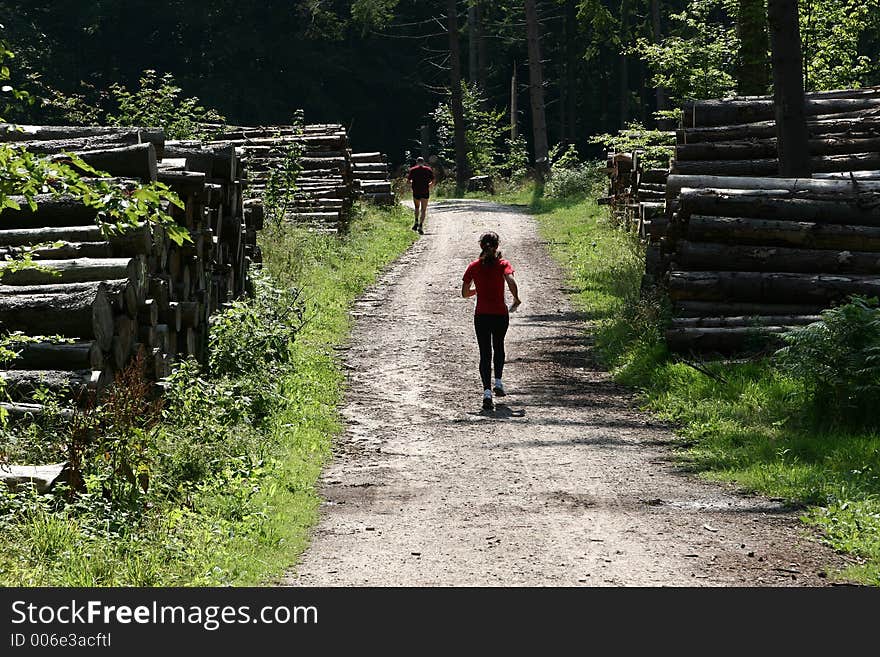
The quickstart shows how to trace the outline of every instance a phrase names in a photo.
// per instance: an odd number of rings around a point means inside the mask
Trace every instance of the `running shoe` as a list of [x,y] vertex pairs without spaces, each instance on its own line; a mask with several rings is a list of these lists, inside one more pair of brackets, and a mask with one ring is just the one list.
[[494,410],[494,403],[492,398],[484,396],[483,398],[482,407],[485,410]]
[[503,383],[497,383],[494,388],[493,391],[495,395],[501,397],[506,396],[506,393],[504,389]]
[[414,224],[411,229],[414,231],[418,231],[419,229],[419,228],[418,224]]
[[417,230],[420,235],[422,235],[424,234],[423,227],[420,225],[419,225]]

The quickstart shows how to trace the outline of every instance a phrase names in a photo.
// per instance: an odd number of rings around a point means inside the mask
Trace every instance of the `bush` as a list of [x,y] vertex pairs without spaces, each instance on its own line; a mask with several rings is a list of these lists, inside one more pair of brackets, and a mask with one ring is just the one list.
[[288,362],[290,346],[303,321],[303,309],[299,301],[298,292],[277,287],[268,275],[257,270],[251,273],[255,291],[254,299],[235,301],[224,311],[211,317],[210,348],[210,369],[212,376],[237,375],[246,375]]
[[775,357],[781,368],[800,381],[804,404],[812,420],[819,425],[852,426],[878,426],[880,418],[875,402],[880,394],[880,312],[876,298],[853,297],[849,303],[822,312],[820,321],[793,330],[781,336],[787,345],[776,352]]
[[597,170],[595,166],[581,161],[573,144],[569,145],[567,149],[562,151],[563,144],[558,144],[551,149],[549,154],[551,162],[550,171],[544,189],[545,196],[560,199],[585,197],[591,193],[597,180]]

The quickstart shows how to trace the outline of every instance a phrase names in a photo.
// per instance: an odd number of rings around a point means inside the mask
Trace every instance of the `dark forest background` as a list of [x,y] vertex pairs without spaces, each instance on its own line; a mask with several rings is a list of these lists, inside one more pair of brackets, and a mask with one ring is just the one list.
[[[55,93],[94,102],[114,82],[133,89],[145,69],[171,74],[187,96],[197,96],[204,106],[217,109],[230,123],[244,125],[289,123],[295,109],[302,108],[308,123],[339,122],[347,127],[356,150],[385,152],[398,164],[407,150],[417,150],[420,131],[449,90],[449,44],[445,11],[450,3],[398,0],[1,0],[0,21],[17,57],[13,83],[43,98]],[[549,143],[573,142],[585,156],[599,153],[589,136],[617,130],[633,119],[654,126],[654,111],[686,97],[708,97],[735,92],[743,80],[743,31],[748,29],[749,0],[544,0],[538,3]],[[800,3],[808,90],[879,83],[880,26],[878,0],[807,0]],[[488,107],[509,112],[512,75],[516,70],[520,133],[531,140],[526,34],[523,3],[505,1],[458,2],[463,78],[481,85]],[[36,103],[19,121],[56,122],[65,120],[57,106]],[[767,54],[765,31],[758,33],[759,60]]]

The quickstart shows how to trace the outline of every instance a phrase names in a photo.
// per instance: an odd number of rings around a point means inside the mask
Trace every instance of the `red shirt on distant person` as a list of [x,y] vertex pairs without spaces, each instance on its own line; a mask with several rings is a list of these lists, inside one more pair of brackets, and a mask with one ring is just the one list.
[[414,198],[428,198],[430,191],[430,184],[435,178],[432,168],[426,164],[417,164],[409,169],[407,177],[411,184]]
[[463,280],[467,285],[473,280],[477,293],[477,302],[474,314],[484,314],[507,315],[509,311],[505,303],[504,292],[505,275],[513,274],[514,270],[510,262],[502,258],[491,264],[485,264],[482,260],[478,259],[469,264],[463,276]]

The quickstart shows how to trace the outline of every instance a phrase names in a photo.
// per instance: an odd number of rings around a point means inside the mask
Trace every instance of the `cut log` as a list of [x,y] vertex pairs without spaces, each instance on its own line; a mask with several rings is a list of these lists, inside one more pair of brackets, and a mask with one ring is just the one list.
[[[0,405],[6,412],[9,420],[14,423],[26,422],[30,422],[42,416],[45,411],[43,405],[39,404],[30,404],[20,403],[16,404],[3,402]],[[52,409],[52,413],[57,415],[65,420],[71,420],[75,413],[69,409]]]
[[15,295],[0,295],[0,320],[5,331],[20,331],[28,335],[59,335],[71,338],[94,339],[102,350],[109,349],[113,331],[113,312],[106,286],[100,285],[92,289],[51,294]]
[[672,301],[706,301],[784,303],[796,300],[800,303],[828,305],[843,300],[850,295],[880,296],[880,276],[834,275],[799,273],[763,272],[672,271],[669,277],[669,294]]
[[871,226],[880,226],[880,193],[825,195],[822,199],[808,197],[812,195],[809,191],[799,192],[790,192],[786,190],[686,189],[679,196],[679,219],[685,219],[690,215],[700,215],[773,219],[790,219],[800,221]]
[[18,124],[0,124],[0,141],[10,142],[62,140],[95,138],[103,140],[115,140],[133,144],[150,142],[156,147],[157,157],[162,158],[165,141],[165,136],[163,128],[147,127],[85,126],[46,126]]
[[[762,159],[688,160],[675,160],[672,165],[672,173],[682,175],[705,175],[751,177],[769,177],[778,173],[778,160],[774,158]],[[821,155],[810,157],[810,169],[816,172],[831,172],[864,169],[880,168],[880,152],[861,152],[844,155]]]
[[5,363],[5,367],[12,369],[39,370],[102,370],[104,366],[103,352],[96,341],[68,344],[42,343],[25,343],[14,349],[20,352],[16,358]]
[[50,491],[58,482],[66,480],[69,465],[65,462],[47,465],[22,465],[0,464],[0,482],[10,491],[16,491],[30,486],[39,494],[44,494]]
[[784,303],[774,304],[707,302],[699,301],[679,301],[674,304],[673,311],[677,318],[689,317],[750,316],[814,316],[831,305],[829,304],[798,304]]
[[31,210],[24,198],[15,196],[11,197],[22,208],[18,210],[5,209],[0,214],[0,224],[5,229],[38,229],[47,227],[96,225],[97,209],[83,205],[81,201],[71,196],[61,196],[57,197],[51,194],[38,194],[34,199],[37,204],[37,210]]
[[[722,142],[709,142],[678,145],[675,150],[675,161],[680,162],[687,161],[730,160],[775,159],[777,151],[776,139],[749,139],[745,140]],[[880,137],[854,138],[839,136],[809,140],[810,153],[815,156],[867,153],[880,150]]]
[[782,346],[781,334],[789,331],[791,327],[777,326],[752,327],[692,328],[668,329],[665,333],[667,347],[674,352],[705,352],[725,354],[744,353],[763,353],[769,350],[775,350]]
[[745,218],[741,217],[720,217],[693,215],[687,221],[686,237],[691,241],[720,242],[744,245],[790,246],[812,249],[858,250],[868,252],[880,252],[880,227],[829,224],[825,223]]
[[[158,171],[156,150],[152,142],[116,148],[81,151],[74,151],[73,154],[79,157],[86,163],[100,172],[105,172],[112,176],[136,178],[146,182],[156,182]],[[54,160],[61,161],[69,160],[64,153],[53,157]],[[90,175],[83,171],[83,175]]]
[[774,190],[807,191],[821,193],[880,192],[880,182],[869,180],[855,182],[847,180],[829,180],[805,178],[732,177],[705,175],[670,175],[666,185],[667,199],[673,199],[680,195],[683,188],[704,189]]
[[15,271],[5,271],[7,265],[0,262],[0,279],[4,285],[42,285],[87,282],[117,279],[127,279],[139,290],[143,291],[146,283],[146,270],[145,261],[142,256],[131,258],[80,258],[69,260],[44,260],[37,263],[49,271],[37,269],[26,269]]
[[24,250],[20,247],[0,247],[0,256],[8,256],[14,258],[27,252],[31,254],[38,262],[42,260],[54,260],[84,258],[113,258],[113,250],[109,242],[100,242],[55,242],[42,247]]
[[674,329],[685,328],[712,327],[716,328],[729,327],[741,327],[745,328],[767,326],[796,326],[809,324],[821,320],[821,316],[816,314],[810,315],[752,315],[705,317],[673,318],[670,327]]
[[[775,118],[774,104],[771,98],[751,100],[728,99],[722,100],[706,100],[685,102],[683,106],[683,124],[689,127],[704,126],[717,126],[748,123],[771,120]],[[813,98],[807,97],[804,109],[806,116],[813,116],[875,109],[880,108],[880,99],[872,97],[848,98]]]
[[771,246],[746,246],[735,244],[700,242],[681,240],[676,243],[675,251],[670,258],[674,269],[705,271],[791,272],[837,274],[880,274],[880,254],[870,252],[805,249]]
[[75,371],[53,370],[0,370],[0,376],[5,382],[9,399],[14,402],[30,400],[37,390],[44,388],[64,399],[80,404],[87,404],[97,394],[110,383],[111,379],[108,371],[79,370]]

